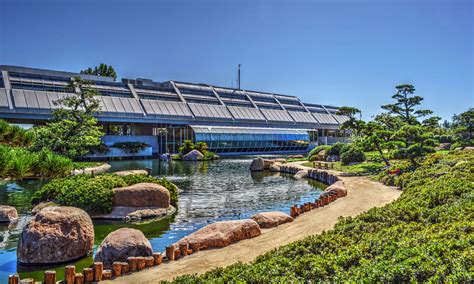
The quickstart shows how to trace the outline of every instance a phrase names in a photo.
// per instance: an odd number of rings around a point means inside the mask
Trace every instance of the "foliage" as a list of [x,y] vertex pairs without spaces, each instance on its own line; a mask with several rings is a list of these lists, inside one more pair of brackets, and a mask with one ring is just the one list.
[[398,150],[395,155],[396,158],[400,158],[409,159],[414,167],[418,165],[418,159],[425,156],[426,154],[435,152],[434,146],[436,142],[433,138],[433,134],[429,132],[426,128],[420,125],[409,125],[407,124],[394,134],[394,137],[404,143],[404,147],[399,149]]
[[83,169],[91,167],[95,167],[105,164],[101,162],[73,162],[73,169]]
[[457,138],[453,135],[434,135],[436,136],[432,137],[440,143],[454,143],[456,139]]
[[336,114],[341,115],[343,115],[349,117],[349,119],[342,123],[341,127],[339,127],[343,130],[349,129],[353,131],[353,134],[357,135],[359,128],[358,126],[361,120],[356,118],[357,113],[361,116],[361,112],[358,108],[352,107],[344,106],[339,108]]
[[340,155],[340,151],[344,146],[346,144],[339,142],[337,142],[330,147],[328,151],[326,151],[326,156],[333,155]]
[[115,81],[117,77],[117,75],[114,69],[111,65],[107,65],[107,64],[102,63],[98,66],[95,66],[93,69],[90,67],[84,70],[81,70],[80,73],[83,74],[88,74],[107,77],[112,77],[114,80]]
[[200,152],[204,155],[208,152],[208,147],[207,143],[203,142],[197,142],[194,147],[194,149],[199,151]]
[[360,162],[362,162],[366,160],[364,153],[360,148],[355,145],[351,144],[346,144],[341,148],[340,153],[340,157],[342,164],[347,165],[351,163]]
[[415,106],[416,107],[422,103],[423,98],[419,96],[413,96],[415,89],[413,85],[407,84],[403,84],[395,87],[398,91],[391,97],[397,101],[392,104],[383,105],[382,108],[386,110],[391,114],[398,116],[401,120],[410,125],[417,124],[417,118],[422,117],[428,115],[433,112],[429,110],[415,110]]
[[55,154],[54,154],[47,150],[43,150],[37,153],[20,147],[12,147],[4,145],[0,145],[0,177],[9,177],[15,179],[34,178],[32,177],[45,178],[49,178],[62,177],[68,175],[73,168],[71,160],[65,157]]
[[332,147],[329,145],[319,145],[314,148],[309,152],[308,157],[311,157],[318,154],[320,152],[324,150],[327,151]]
[[4,120],[0,119],[0,144],[4,144],[16,147],[26,147],[30,145],[32,141],[33,136],[31,132],[24,129],[16,125],[10,124]]
[[203,160],[215,160],[219,158],[219,156],[213,152],[207,151],[206,151],[204,155]]
[[459,135],[464,140],[470,140],[474,138],[473,136],[474,128],[474,108],[469,108],[468,110],[458,115],[454,115],[453,118],[452,128],[453,128],[455,133]]
[[37,151],[46,148],[52,151],[75,159],[88,153],[90,148],[97,146],[101,143],[100,138],[103,134],[97,124],[97,120],[92,115],[100,109],[99,101],[93,97],[98,94],[96,90],[90,87],[91,83],[83,80],[79,78],[75,78],[68,87],[72,89],[78,88],[82,91],[60,99],[54,102],[59,108],[54,110],[52,114],[52,120],[47,122],[46,126],[34,127],[34,141],[32,148]]
[[111,147],[119,148],[123,150],[124,152],[129,153],[137,153],[141,151],[147,147],[149,147],[149,145],[143,142],[115,142]]
[[474,217],[473,205],[474,183],[473,167],[474,153],[458,153],[441,156],[435,155],[429,156],[421,166],[413,172],[401,173],[400,178],[404,184],[404,190],[399,199],[380,208],[374,208],[354,218],[349,217],[340,219],[335,228],[321,234],[308,237],[264,254],[249,264],[238,263],[224,268],[215,269],[202,275],[183,276],[174,280],[178,283],[193,283],[214,282],[218,283],[237,282],[263,283],[272,282],[284,283],[313,281],[333,283],[344,282],[381,282],[385,283],[404,282],[470,282],[474,277],[474,253],[472,246],[474,235],[472,224]]
[[176,206],[178,198],[178,190],[176,186],[164,178],[160,179],[143,175],[131,175],[122,177],[112,174],[104,174],[95,176],[89,175],[80,175],[54,180],[45,185],[33,195],[32,202],[34,204],[44,201],[53,201],[59,204],[73,206],[81,208],[90,213],[106,213],[112,211],[113,188],[123,187],[143,182],[152,182],[163,186],[169,190],[170,194],[170,200],[172,205]]
[[194,143],[190,140],[184,140],[183,145],[178,149],[181,155],[185,155],[195,149],[195,147]]

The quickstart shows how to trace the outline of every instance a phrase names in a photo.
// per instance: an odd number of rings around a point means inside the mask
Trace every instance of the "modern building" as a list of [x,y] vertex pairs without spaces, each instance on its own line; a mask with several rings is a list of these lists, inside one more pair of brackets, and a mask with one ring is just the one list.
[[310,103],[303,103],[298,97],[271,93],[175,81],[157,82],[147,79],[124,79],[117,83],[113,78],[59,71],[0,65],[0,118],[19,124],[42,124],[50,117],[51,111],[57,108],[55,101],[71,93],[69,83],[77,76],[92,82],[91,87],[98,91],[101,110],[96,116],[106,135],[102,138],[106,144],[111,145],[116,142],[133,141],[141,141],[150,145],[154,154],[163,153],[175,153],[184,140],[202,141],[207,143],[210,150],[223,155],[227,154],[302,153],[318,144],[330,144],[348,139],[338,126],[348,118],[336,114],[337,107]]

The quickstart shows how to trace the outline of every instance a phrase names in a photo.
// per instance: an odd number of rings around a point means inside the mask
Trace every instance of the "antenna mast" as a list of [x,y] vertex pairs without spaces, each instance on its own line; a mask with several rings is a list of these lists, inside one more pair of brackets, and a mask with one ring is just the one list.
[[238,64],[238,79],[237,77],[238,88],[240,91],[241,87],[241,72],[240,70],[241,64]]

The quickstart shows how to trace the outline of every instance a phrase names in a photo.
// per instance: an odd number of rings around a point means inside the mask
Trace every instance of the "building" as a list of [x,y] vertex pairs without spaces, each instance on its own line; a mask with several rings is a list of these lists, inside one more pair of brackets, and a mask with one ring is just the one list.
[[66,72],[11,66],[0,66],[0,118],[19,124],[42,124],[49,118],[52,110],[56,108],[54,101],[69,94],[68,84],[77,76],[90,81],[100,94],[101,110],[96,116],[106,134],[102,139],[109,146],[116,142],[133,141],[145,142],[150,146],[153,154],[164,153],[175,153],[184,140],[202,141],[207,143],[210,150],[220,154],[264,154],[303,153],[318,144],[330,144],[347,139],[345,134],[337,128],[348,118],[336,114],[337,107],[302,102],[298,97],[285,95],[174,81],[168,81],[161,83],[146,79],[126,79],[116,82],[113,78]]

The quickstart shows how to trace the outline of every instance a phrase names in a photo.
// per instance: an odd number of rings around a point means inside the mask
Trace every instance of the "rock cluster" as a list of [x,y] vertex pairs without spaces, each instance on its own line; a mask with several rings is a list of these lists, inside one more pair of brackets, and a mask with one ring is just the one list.
[[49,206],[38,212],[33,219],[28,222],[22,232],[19,239],[17,253],[18,262],[24,264],[51,264],[69,261],[83,257],[92,252],[94,237],[94,231],[92,221],[88,214],[81,209],[73,207],[61,206]]
[[250,170],[253,171],[261,171],[265,170],[278,171],[280,171],[276,168],[281,166],[286,160],[287,159],[279,158],[275,159],[271,159],[255,158],[252,162],[250,166]]
[[333,192],[337,193],[337,196],[338,198],[347,196],[347,190],[345,186],[343,181],[338,181],[329,186],[325,189],[325,192]]
[[148,175],[148,171],[144,170],[125,170],[127,171],[122,171],[114,172],[113,174],[120,176],[137,175]]
[[193,150],[188,153],[182,156],[182,160],[185,161],[200,161],[204,159],[204,155],[199,151],[197,150]]
[[127,187],[117,188],[113,189],[113,206],[136,207],[145,207],[168,208],[170,205],[170,194],[168,190],[164,187],[160,185],[153,183],[139,183]]
[[153,252],[150,242],[141,231],[129,228],[122,228],[108,234],[101,244],[94,258],[94,262],[103,262],[105,268],[110,268],[113,262],[125,262],[129,256],[151,256]]

